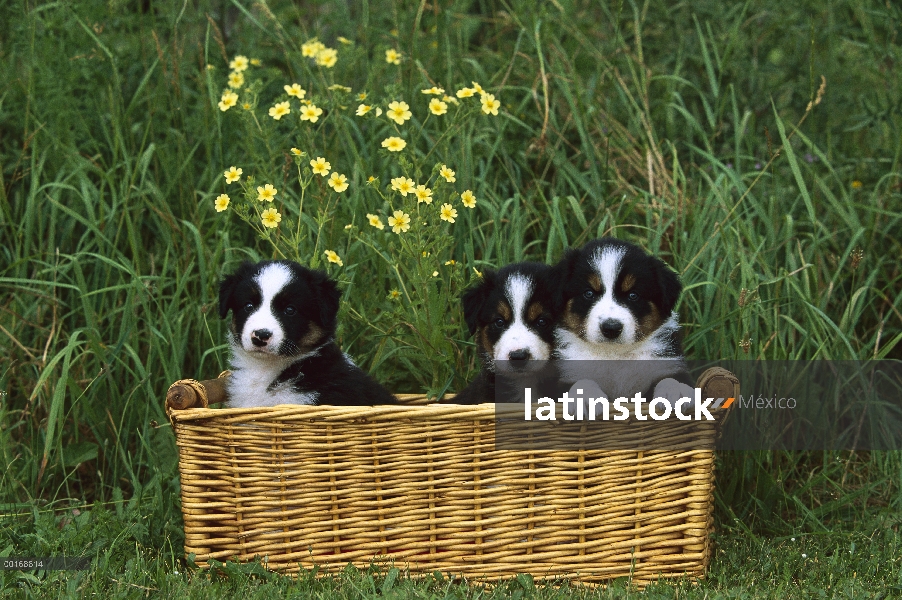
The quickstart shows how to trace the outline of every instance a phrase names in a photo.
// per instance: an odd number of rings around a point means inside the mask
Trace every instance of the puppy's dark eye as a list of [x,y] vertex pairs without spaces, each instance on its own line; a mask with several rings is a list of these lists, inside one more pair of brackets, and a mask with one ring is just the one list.
[[283,310],[284,314],[288,316],[292,316],[296,314],[297,310],[294,306],[288,306]]
[[543,328],[548,326],[549,324],[549,320],[543,317],[540,317],[536,322],[536,326]]
[[254,308],[254,304],[249,302],[250,303],[245,304],[244,308],[245,312],[249,312],[248,313],[252,312]]
[[630,301],[635,302],[639,300],[639,296],[636,292],[633,292],[629,293],[628,298]]
[[496,328],[501,329],[505,327],[506,323],[506,321],[502,318],[498,318],[494,320],[493,324]]
[[593,290],[589,289],[590,290],[586,290],[583,294],[583,297],[587,299],[591,299],[595,296],[595,292]]

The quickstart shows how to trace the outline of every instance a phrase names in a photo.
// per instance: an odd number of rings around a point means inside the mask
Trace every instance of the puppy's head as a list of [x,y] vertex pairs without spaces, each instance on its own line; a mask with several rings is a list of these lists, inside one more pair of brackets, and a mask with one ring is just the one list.
[[487,270],[478,284],[467,291],[462,298],[465,319],[471,334],[475,335],[480,357],[485,368],[491,372],[497,369],[520,371],[540,368],[540,361],[546,361],[551,357],[556,311],[549,278],[551,268],[543,264],[524,262],[509,265],[496,272]]
[[263,357],[274,355],[288,357],[301,355],[311,351],[327,341],[334,335],[340,295],[337,285],[324,272],[311,270],[291,261],[263,261],[255,264],[247,262],[241,265],[237,271],[222,280],[219,291],[219,311],[222,319],[232,310],[232,320],[230,326],[233,344],[248,354]]
[[556,288],[559,294],[558,301],[563,308],[558,326],[568,330],[588,342],[596,344],[633,344],[642,342],[660,328],[671,316],[682,289],[677,275],[661,260],[648,254],[636,245],[611,238],[602,238],[591,242],[577,250],[569,250],[555,268]]

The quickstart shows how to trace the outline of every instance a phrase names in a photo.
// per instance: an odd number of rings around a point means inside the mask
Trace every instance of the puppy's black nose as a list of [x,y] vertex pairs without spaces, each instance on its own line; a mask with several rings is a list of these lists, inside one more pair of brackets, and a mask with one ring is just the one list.
[[529,349],[519,349],[510,352],[508,356],[509,360],[516,361],[523,361],[527,360],[531,358],[531,354]]
[[623,325],[621,322],[614,319],[606,319],[601,325],[601,331],[603,336],[608,339],[615,339],[619,337],[623,330]]
[[260,347],[265,346],[267,342],[272,336],[272,332],[265,329],[253,330],[251,336],[251,341],[254,346]]

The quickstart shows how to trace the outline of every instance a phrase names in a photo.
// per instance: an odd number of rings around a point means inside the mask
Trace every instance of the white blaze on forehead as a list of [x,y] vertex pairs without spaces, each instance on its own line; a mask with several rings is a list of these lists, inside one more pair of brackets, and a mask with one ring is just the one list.
[[[586,336],[588,341],[596,343],[631,343],[635,341],[638,327],[637,320],[628,307],[619,304],[614,297],[614,290],[625,252],[625,248],[614,246],[596,250],[591,256],[589,261],[594,271],[599,275],[603,288],[603,293],[601,298],[597,300],[587,317],[586,328]],[[623,326],[623,330],[620,336],[614,340],[610,340],[604,337],[601,332],[601,324],[608,319],[619,321]]]
[[252,351],[256,349],[251,340],[251,333],[256,330],[265,329],[273,334],[264,350],[272,353],[276,352],[284,339],[285,335],[272,307],[272,302],[274,298],[292,279],[291,271],[285,266],[281,264],[272,264],[267,266],[254,277],[254,281],[258,285],[261,295],[261,302],[257,309],[247,320],[241,333],[241,344],[247,350]]
[[546,342],[529,327],[525,320],[529,300],[534,290],[534,279],[530,276],[515,272],[505,283],[504,293],[512,309],[513,319],[495,345],[493,354],[496,361],[505,361],[510,360],[510,353],[519,350],[529,350],[530,360],[546,360],[550,357],[551,349],[550,345]]
[[605,247],[594,252],[589,260],[592,266],[600,278],[604,289],[604,295],[607,296],[613,289],[620,270],[620,266],[625,253],[624,247]]

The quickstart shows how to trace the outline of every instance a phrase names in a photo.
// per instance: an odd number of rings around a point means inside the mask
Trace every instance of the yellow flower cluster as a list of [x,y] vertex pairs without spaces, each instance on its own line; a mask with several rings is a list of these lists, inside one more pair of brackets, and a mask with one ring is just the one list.
[[[334,67],[337,62],[338,50],[327,47],[315,37],[301,45],[302,56],[312,58],[317,65],[328,68]],[[345,43],[350,43],[347,39]]]
[[[391,178],[390,188],[405,197],[410,193],[416,198],[418,204],[431,205],[433,200],[433,190],[424,184],[418,184],[413,180],[405,176]],[[398,234],[409,231],[411,220],[409,214],[401,210],[395,210],[388,221],[394,233]],[[443,203],[439,210],[439,218],[449,223],[455,223],[459,212],[449,203]],[[442,164],[439,169],[439,174],[446,182],[451,183],[456,182],[456,173],[446,165]],[[461,195],[462,204],[468,208],[474,208],[476,204],[476,198],[471,190],[465,190]],[[373,214],[366,214],[367,218],[370,225],[380,230],[385,229],[380,216]]]
[[327,183],[335,192],[340,193],[346,190],[349,186],[348,179],[346,175],[335,172],[330,173],[332,165],[323,157],[317,157],[309,162],[312,172],[323,177],[329,176]]
[[[248,67],[251,62],[247,57],[239,55],[228,63],[231,70],[228,76],[227,84],[230,89],[224,90],[217,107],[223,112],[238,104],[238,95],[233,91],[241,88],[245,82],[244,72]],[[212,69],[212,64],[207,66]]]
[[472,81],[472,87],[466,87],[459,89],[456,93],[457,98],[468,98],[480,94],[481,106],[483,113],[497,116],[500,105],[500,101],[493,95],[484,90],[479,83]]

